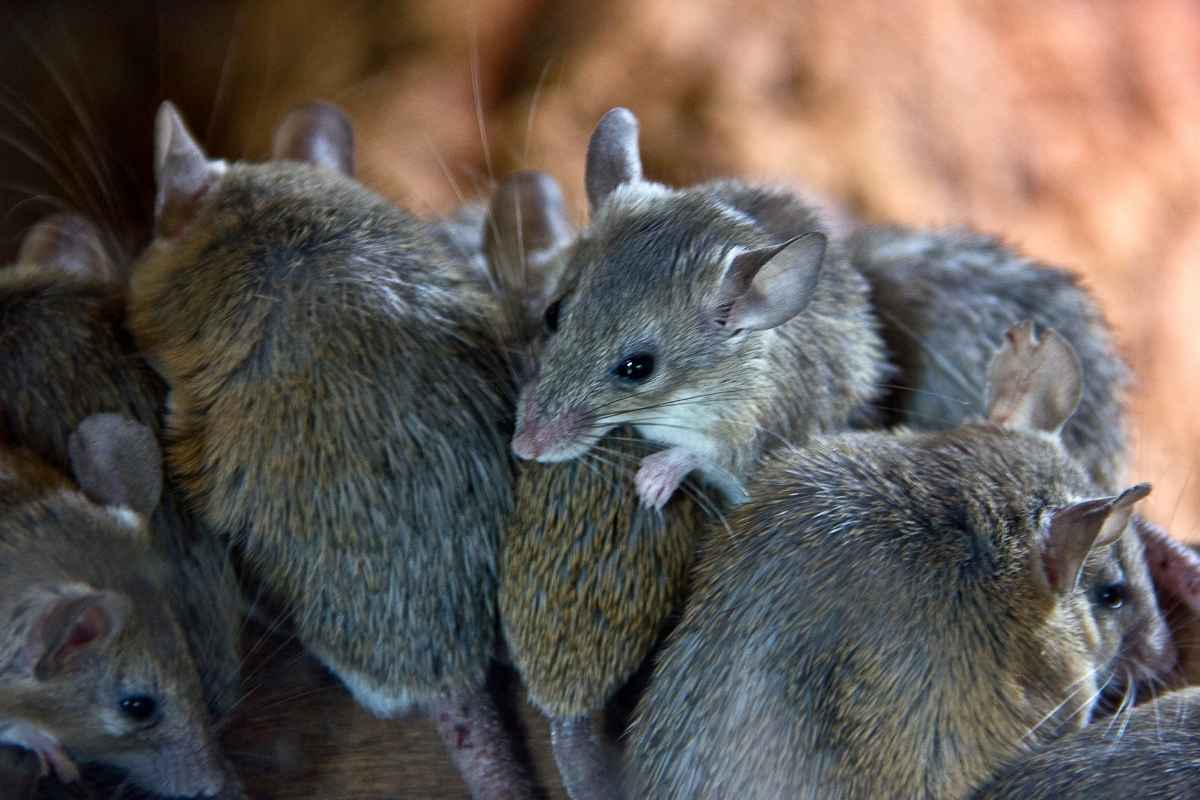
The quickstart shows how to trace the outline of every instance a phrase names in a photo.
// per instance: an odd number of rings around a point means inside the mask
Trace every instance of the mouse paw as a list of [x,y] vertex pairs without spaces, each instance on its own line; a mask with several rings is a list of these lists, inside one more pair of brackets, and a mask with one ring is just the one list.
[[56,737],[28,723],[18,722],[0,726],[0,740],[29,750],[38,756],[43,777],[52,771],[62,783],[73,783],[79,779],[79,770]]
[[644,506],[658,510],[662,509],[690,471],[700,465],[700,458],[690,451],[682,448],[672,448],[648,455],[642,460],[635,479],[638,494]]

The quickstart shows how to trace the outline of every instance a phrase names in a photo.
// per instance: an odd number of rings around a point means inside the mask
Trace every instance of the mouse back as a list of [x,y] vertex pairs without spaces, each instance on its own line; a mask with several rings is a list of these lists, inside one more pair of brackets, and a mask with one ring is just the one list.
[[641,506],[634,490],[632,464],[649,449],[625,428],[602,440],[597,457],[561,464],[522,464],[516,481],[515,504],[501,560],[500,612],[509,651],[535,705],[551,717],[579,717],[599,711],[641,665],[662,632],[668,616],[680,605],[697,546],[712,504],[694,486],[676,496],[660,513]]
[[[159,232],[133,270],[129,323],[139,343],[159,365],[173,391],[168,461],[205,521],[242,544],[251,567],[273,595],[293,609],[303,641],[357,688],[358,697],[382,714],[463,685],[480,686],[493,644],[496,548],[511,496],[511,470],[504,440],[509,381],[490,322],[494,304],[469,267],[446,252],[430,227],[354,181],[341,169],[313,163],[226,164],[206,157],[169,103],[159,112]],[[338,140],[324,111],[308,123],[312,134]]]
[[1125,536],[1134,505],[1150,488],[1139,484],[1115,496],[1099,497],[1080,468],[1065,454],[1056,432],[1072,409],[1069,399],[1082,376],[1058,369],[1067,345],[1049,333],[1036,340],[1028,328],[1016,328],[1002,347],[988,405],[997,416],[947,432],[858,433],[827,437],[768,459],[751,488],[751,501],[731,514],[732,535],[709,538],[696,571],[692,597],[657,666],[632,728],[630,750],[631,792],[666,797],[761,797],[890,796],[896,786],[929,797],[959,797],[1028,742],[1044,740],[1087,722],[1110,658],[1097,634],[1089,577],[1100,564],[1115,561],[1111,546]]
[[1200,795],[1200,763],[1195,756],[1200,749],[1200,689],[1190,688],[1166,694],[1155,700],[1129,709],[1119,721],[1095,723],[1022,756],[1004,768],[970,796],[971,800],[1121,800],[1136,798],[1147,800],[1169,800]]
[[1007,328],[1026,318],[1059,332],[1072,346],[1084,368],[1084,385],[1079,409],[1066,424],[1063,441],[1069,452],[1084,465],[1092,479],[1105,491],[1114,491],[1121,481],[1126,462],[1125,396],[1131,381],[1131,372],[1116,348],[1110,329],[1095,299],[1071,272],[1029,260],[997,239],[962,229],[922,231],[896,226],[862,226],[850,239],[851,260],[871,283],[872,302],[877,309],[890,356],[899,368],[895,388],[879,403],[893,410],[893,421],[919,429],[949,429],[965,419],[983,413],[984,383],[994,344]]
[[[213,795],[226,783],[226,774],[208,727],[208,715],[194,661],[169,601],[171,569],[154,546],[149,525],[161,485],[161,464],[152,433],[142,425],[113,415],[97,415],[84,420],[71,436],[73,482],[29,484],[29,454],[4,450],[0,464],[0,550],[0,573],[5,617],[15,630],[0,646],[0,720],[25,724],[53,736],[75,763],[99,762],[125,770],[135,784],[165,795]],[[117,475],[107,468],[120,463]]]

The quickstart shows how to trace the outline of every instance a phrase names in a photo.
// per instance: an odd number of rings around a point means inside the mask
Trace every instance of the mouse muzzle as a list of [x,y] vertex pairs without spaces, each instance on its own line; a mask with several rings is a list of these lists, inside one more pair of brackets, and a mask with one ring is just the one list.
[[578,405],[552,416],[547,415],[531,394],[527,394],[520,405],[516,427],[512,442],[512,451],[518,458],[546,463],[552,463],[574,459],[586,453],[604,433],[587,430],[585,423],[589,417],[586,409]]

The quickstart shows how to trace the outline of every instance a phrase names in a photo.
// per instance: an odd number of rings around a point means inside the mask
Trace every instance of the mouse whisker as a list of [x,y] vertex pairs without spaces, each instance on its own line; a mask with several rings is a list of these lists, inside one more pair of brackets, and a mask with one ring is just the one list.
[[884,321],[906,335],[924,351],[948,375],[958,383],[968,397],[983,397],[983,389],[981,385],[977,386],[960,368],[956,367],[953,360],[945,357],[927,344],[925,338],[920,336],[909,326],[894,315],[881,310],[879,314]]

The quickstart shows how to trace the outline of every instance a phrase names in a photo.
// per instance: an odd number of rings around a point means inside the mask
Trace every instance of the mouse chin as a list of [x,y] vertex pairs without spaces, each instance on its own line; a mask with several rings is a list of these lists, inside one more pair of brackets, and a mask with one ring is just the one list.
[[599,440],[601,436],[588,436],[565,443],[553,449],[540,453],[534,460],[540,463],[556,463],[568,461],[581,457],[589,451]]

